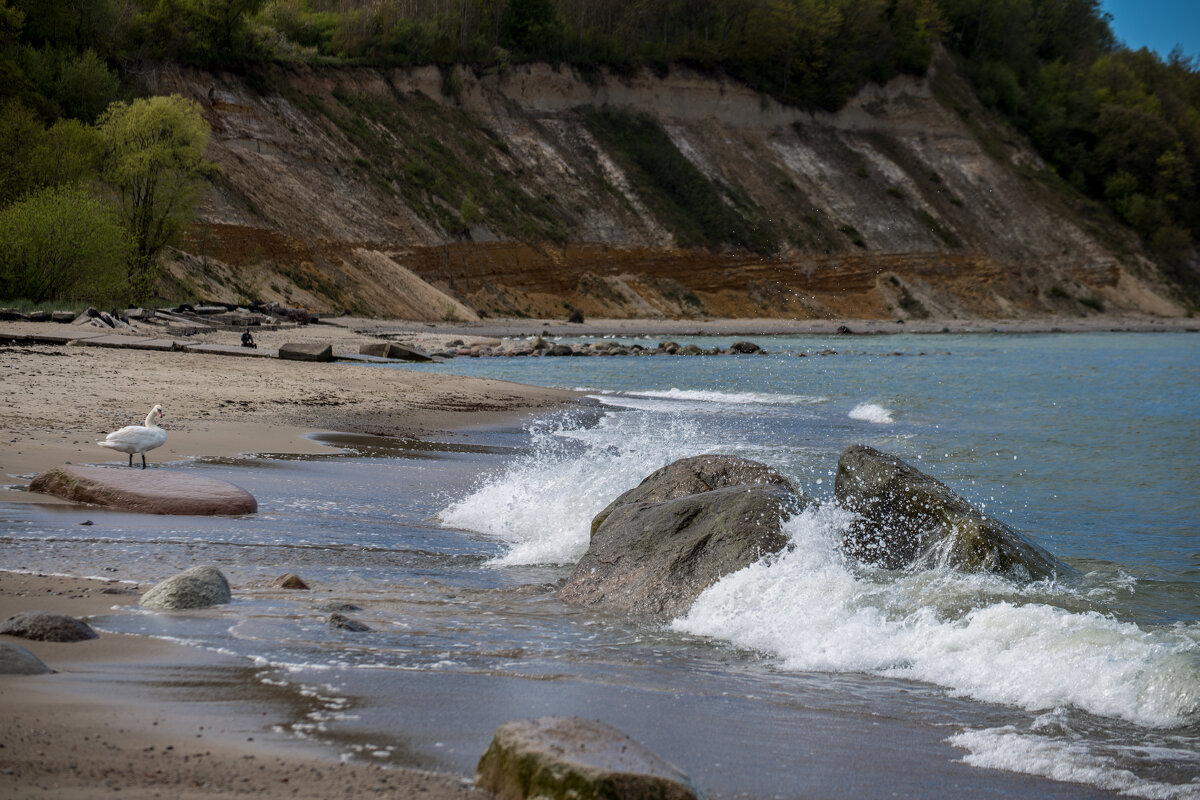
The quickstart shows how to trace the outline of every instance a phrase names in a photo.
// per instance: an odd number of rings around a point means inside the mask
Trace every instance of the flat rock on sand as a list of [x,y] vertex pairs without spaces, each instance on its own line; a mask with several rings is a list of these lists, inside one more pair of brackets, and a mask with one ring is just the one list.
[[157,469],[151,471],[119,468],[60,466],[39,474],[30,484],[30,491],[51,494],[70,500],[143,513],[182,515],[239,515],[253,513],[257,510],[257,502],[251,494],[230,483],[205,477]]

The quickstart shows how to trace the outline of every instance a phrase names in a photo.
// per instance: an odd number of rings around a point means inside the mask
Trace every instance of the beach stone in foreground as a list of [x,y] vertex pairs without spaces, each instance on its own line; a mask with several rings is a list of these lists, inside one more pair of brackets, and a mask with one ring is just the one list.
[[330,362],[334,360],[332,346],[328,344],[312,343],[286,343],[278,349],[278,359],[314,362]]
[[226,577],[214,566],[202,565],[190,569],[162,581],[153,587],[143,595],[140,602],[143,607],[167,610],[201,608],[232,602],[231,591]]
[[0,642],[0,674],[13,675],[27,675],[48,674],[54,672],[30,651],[23,647],[12,643]]
[[38,641],[59,642],[75,642],[99,638],[97,634],[89,625],[78,619],[62,614],[42,612],[24,612],[12,616],[0,624],[0,633]]
[[30,484],[30,491],[51,494],[70,500],[144,513],[179,515],[218,515],[233,516],[254,513],[257,509],[256,499],[243,489],[227,482],[191,474],[160,469],[148,470],[106,467],[91,467],[68,465],[51,469],[38,475]]
[[613,727],[601,722],[574,717],[548,717],[535,720],[508,722],[498,728],[490,745],[479,761],[476,777],[476,787],[494,793],[499,800],[524,800],[528,798],[545,798],[552,800],[693,800],[701,796],[684,773],[651,751]]
[[1003,523],[979,511],[940,482],[894,456],[863,445],[852,445],[841,453],[835,481],[835,495],[842,506],[861,515],[849,528],[843,538],[843,550],[855,558],[890,570],[912,566],[945,567],[974,572],[992,572],[1023,580],[1072,575],[1075,571]]
[[782,529],[783,521],[803,508],[805,502],[780,475],[764,465],[728,456],[706,456],[667,466],[622,497],[630,500],[600,513],[605,517],[595,529],[587,551],[557,595],[568,604],[619,611],[664,622],[685,613],[699,594],[723,577],[785,547],[788,540]]

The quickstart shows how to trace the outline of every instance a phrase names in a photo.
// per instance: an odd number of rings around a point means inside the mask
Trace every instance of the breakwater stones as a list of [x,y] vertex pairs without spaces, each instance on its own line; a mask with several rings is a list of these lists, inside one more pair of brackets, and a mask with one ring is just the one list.
[[330,362],[334,360],[332,345],[319,343],[287,343],[278,348],[278,358],[285,360],[316,362]]
[[144,470],[66,465],[53,468],[36,476],[29,486],[30,491],[55,495],[69,500],[143,513],[172,515],[237,516],[257,512],[257,502],[251,494],[231,483],[201,476],[159,469]]
[[[429,358],[480,357],[556,357],[589,356],[593,357],[679,355],[685,356],[767,354],[758,344],[744,341],[735,342],[728,348],[712,347],[702,348],[694,344],[681,345],[673,341],[662,341],[656,345],[626,344],[608,340],[578,343],[555,342],[536,336],[529,339],[478,339],[468,342],[460,339],[445,341],[430,346],[431,337],[411,337],[404,335],[405,342],[415,342],[423,347],[410,347],[416,352]],[[388,342],[360,345],[360,354],[408,360],[424,360],[398,354],[388,349]]]
[[500,800],[591,798],[598,800],[696,800],[701,796],[684,773],[639,743],[606,723],[575,717],[546,717],[533,720],[508,722],[498,728],[490,745],[479,761],[476,774],[476,787],[492,793]]
[[1003,523],[977,509],[941,483],[894,456],[863,445],[851,445],[840,455],[835,482],[835,496],[843,507],[860,515],[849,527],[843,539],[843,551],[858,560],[888,569],[945,567],[972,572],[992,572],[1020,580],[1035,580],[1073,575],[1075,571]]
[[787,546],[781,523],[804,507],[808,500],[791,486],[787,479],[766,465],[729,455],[706,455],[679,460],[651,474],[638,486],[618,498],[595,517],[589,548],[557,595],[571,605],[612,610],[660,621],[669,620],[686,611],[699,594],[725,576]]
[[201,565],[190,569],[161,581],[143,595],[140,602],[143,607],[164,610],[201,608],[230,603],[232,598],[230,587],[227,579],[216,567],[205,565]]

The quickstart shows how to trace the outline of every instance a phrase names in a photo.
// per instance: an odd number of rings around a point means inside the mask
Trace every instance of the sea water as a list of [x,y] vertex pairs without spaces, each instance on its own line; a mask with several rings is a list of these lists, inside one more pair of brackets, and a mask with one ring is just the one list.
[[[1088,796],[1106,790],[1144,797],[1200,797],[1200,341],[1184,333],[759,338],[769,355],[471,359],[417,368],[585,390],[590,400],[577,409],[536,418],[523,430],[475,431],[427,445],[355,437],[329,437],[346,455],[196,462],[181,467],[240,483],[260,498],[260,514],[241,520],[171,519],[88,511],[93,526],[78,527],[79,509],[0,505],[2,567],[154,579],[198,563],[216,563],[241,590],[231,607],[181,616],[144,612],[101,620],[111,629],[173,637],[237,655],[259,666],[263,682],[301,687],[316,706],[286,728],[368,759],[470,772],[496,725],[509,719],[564,713],[603,718],[683,767],[713,796]],[[553,591],[586,549],[592,515],[655,469],[678,458],[713,451],[765,461],[818,501],[784,525],[794,547],[718,581],[679,619],[662,626],[562,606]],[[1028,584],[943,570],[884,571],[846,560],[837,545],[851,518],[833,499],[837,454],[854,442],[896,453],[1075,567],[1080,575]],[[327,602],[354,602],[371,632],[350,635],[324,626]],[[296,571],[319,590],[302,598],[266,588],[271,576]],[[733,340],[688,338],[703,347]]]

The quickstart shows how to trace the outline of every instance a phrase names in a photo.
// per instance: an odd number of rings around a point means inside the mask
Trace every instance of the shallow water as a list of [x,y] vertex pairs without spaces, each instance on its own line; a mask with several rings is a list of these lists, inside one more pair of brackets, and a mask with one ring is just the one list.
[[[190,463],[181,468],[239,483],[260,498],[260,514],[241,520],[151,517],[71,508],[0,504],[0,566],[151,581],[198,563],[216,563],[240,590],[232,606],[201,612],[110,617],[100,627],[175,637],[247,657],[264,681],[304,687],[321,709],[293,722],[291,729],[369,759],[470,772],[496,725],[510,719],[572,712],[609,721],[679,765],[713,796],[924,796],[968,791],[986,796],[1090,796],[1104,788],[1147,797],[1200,797],[1200,423],[1200,339],[1184,334],[757,338],[770,356],[458,360],[428,369],[591,390],[594,406],[538,420],[526,431],[475,431],[417,447],[363,436],[330,439],[352,455]],[[591,516],[650,471],[678,457],[713,451],[738,453],[776,466],[823,503],[788,524],[792,553],[725,578],[671,626],[648,626],[560,605],[552,590],[585,548]],[[895,452],[1020,530],[1082,572],[1077,580],[1021,586],[999,579],[934,572],[890,573],[845,563],[835,545],[846,518],[831,501],[837,453],[853,441]],[[369,634],[330,631],[321,605],[333,601],[357,603]],[[312,594],[268,589],[271,577],[294,570],[317,588]]]

